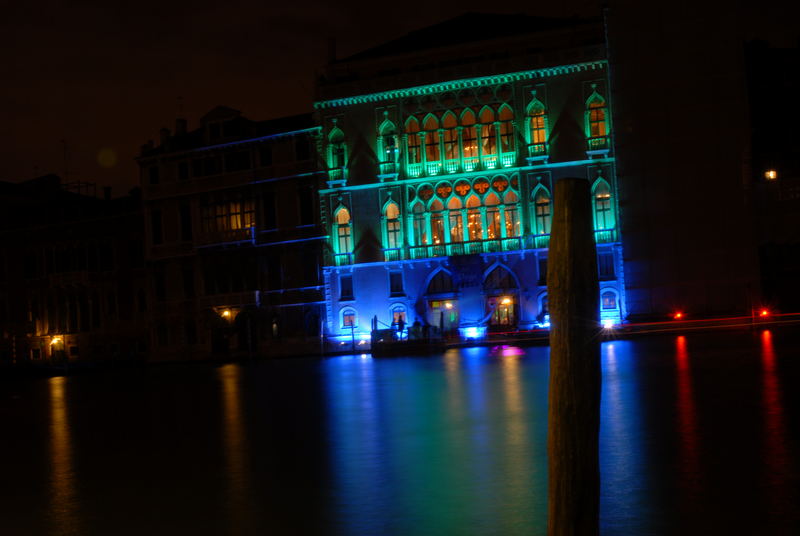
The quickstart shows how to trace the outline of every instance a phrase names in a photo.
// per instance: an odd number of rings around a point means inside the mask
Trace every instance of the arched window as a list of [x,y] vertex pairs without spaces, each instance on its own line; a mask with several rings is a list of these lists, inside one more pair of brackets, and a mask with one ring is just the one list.
[[471,195],[467,200],[466,205],[468,210],[467,214],[468,222],[468,233],[470,241],[482,240],[482,221],[480,210],[480,201],[476,195]]
[[336,213],[335,216],[337,231],[337,246],[339,254],[352,253],[352,228],[349,210],[344,207],[340,207]]
[[530,146],[529,156],[534,156],[547,153],[547,149],[546,144],[547,140],[546,123],[546,113],[544,105],[538,99],[534,99],[528,107]]
[[346,329],[356,328],[358,325],[358,318],[356,310],[352,308],[348,307],[341,310],[341,328]]
[[432,241],[433,245],[444,244],[444,223],[443,216],[444,206],[440,200],[436,199],[430,205],[431,216],[430,217],[431,225]]
[[475,115],[471,110],[468,109],[464,111],[461,117],[462,133],[462,142],[464,157],[467,158],[474,158],[478,156],[478,151]]
[[452,279],[449,273],[443,270],[439,270],[430,281],[427,288],[427,294],[436,294],[453,292],[454,288]]
[[407,323],[406,309],[405,305],[401,304],[394,304],[390,309],[392,320],[392,324],[397,324],[401,322]]
[[487,230],[487,235],[489,239],[497,239],[501,238],[499,207],[500,201],[498,197],[495,193],[491,193],[485,198],[484,205],[486,206]]
[[609,185],[605,180],[600,179],[596,184],[593,191],[595,224],[595,229],[600,230],[613,229],[615,225],[612,205],[611,192]]
[[[457,123],[455,115],[451,112],[447,112],[444,116],[442,122],[444,130],[443,131],[443,135],[445,158],[447,160],[455,160],[459,158],[458,143]],[[456,167],[451,170],[447,170],[452,172],[456,171]]]
[[486,277],[484,281],[483,288],[486,293],[500,293],[512,291],[518,288],[516,281],[509,271],[504,266],[496,266]]
[[388,248],[400,248],[400,230],[399,209],[396,203],[391,202],[385,207],[386,229],[386,235],[387,239],[386,246]]
[[487,308],[491,311],[490,324],[494,326],[511,326],[516,324],[516,304],[518,300],[517,291],[518,286],[515,280],[509,271],[502,266],[498,266],[489,273],[484,281],[483,287],[486,298]]
[[601,295],[601,309],[605,310],[617,309],[617,296],[615,292],[610,290],[606,290]]
[[414,117],[410,117],[406,123],[407,151],[408,164],[416,164],[421,163],[422,159],[420,133],[419,123]]
[[397,162],[397,157],[399,150],[397,146],[397,134],[395,126],[391,121],[385,120],[379,129],[378,148],[378,158],[381,163],[389,164],[393,164]]
[[417,202],[413,207],[412,211],[413,213],[414,241],[414,245],[424,245],[428,244],[427,227],[425,221],[425,211],[421,202]]
[[518,211],[518,204],[519,198],[514,192],[509,190],[504,197],[504,210],[506,234],[507,237],[515,237],[520,235],[520,223]]
[[551,200],[549,194],[545,188],[540,186],[535,190],[534,195],[535,225],[535,234],[545,235],[550,233],[551,219]]
[[462,202],[456,197],[452,197],[448,203],[449,217],[450,243],[463,241],[463,222],[461,210],[462,208]]
[[513,112],[509,106],[503,105],[500,110],[499,114],[500,126],[500,132],[501,152],[506,153],[513,152],[515,148],[514,143],[514,136],[513,121],[514,117]]
[[426,158],[426,162],[437,162],[440,160],[439,139],[439,123],[435,116],[431,115],[426,117],[424,124],[425,134]]
[[480,134],[482,155],[485,156],[495,155],[497,151],[496,142],[496,137],[494,125],[495,117],[494,111],[488,107],[484,107],[480,114],[481,131]]
[[607,148],[607,137],[608,133],[607,114],[607,108],[606,101],[595,91],[588,99],[586,105],[586,131],[590,149],[603,149]]
[[329,168],[343,168],[346,164],[346,150],[343,131],[337,127],[334,127],[329,135]]

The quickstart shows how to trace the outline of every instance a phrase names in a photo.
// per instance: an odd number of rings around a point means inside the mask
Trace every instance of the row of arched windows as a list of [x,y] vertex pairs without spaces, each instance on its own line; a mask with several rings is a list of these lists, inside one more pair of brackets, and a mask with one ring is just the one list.
[[[405,122],[401,133],[387,116],[378,129],[376,153],[383,173],[396,173],[403,147],[405,153],[403,158],[408,175],[414,177],[475,170],[481,167],[491,169],[516,165],[516,153],[514,113],[509,104],[502,104],[496,109],[488,105],[476,111],[468,107],[458,112],[449,111],[439,114],[430,113],[424,116],[410,116]],[[524,135],[528,145],[528,156],[534,157],[548,154],[549,131],[547,108],[533,93],[533,98],[527,107]],[[607,149],[609,127],[606,100],[595,90],[585,103],[585,127],[589,150]],[[348,161],[344,133],[337,125],[328,134],[328,165],[337,179],[343,172]],[[398,138],[403,133],[404,141]]]
[[[430,246],[518,237],[522,234],[520,215],[520,198],[515,190],[504,187],[499,191],[483,190],[483,194],[467,193],[465,198],[458,195],[451,187],[437,186],[437,195],[431,195],[423,184],[409,202],[410,211],[407,215],[408,244],[414,246]],[[601,232],[615,229],[615,218],[610,185],[603,179],[597,179],[592,190],[595,230]],[[531,235],[549,235],[552,221],[552,201],[550,193],[544,185],[538,185],[531,194]],[[401,208],[396,201],[390,200],[383,207],[381,217],[384,249],[396,249],[404,246]],[[336,254],[351,254],[354,246],[350,210],[341,204],[334,213],[334,250]]]
[[[483,283],[483,292],[487,300],[487,306],[493,309],[489,322],[495,324],[506,324],[515,323],[519,286],[516,277],[504,266],[498,265],[485,276]],[[432,298],[443,295],[450,295],[456,288],[450,273],[443,269],[439,269],[430,278],[426,288],[425,295]],[[603,288],[600,294],[600,306],[602,311],[616,310],[619,305],[617,291],[611,288]],[[340,311],[341,327],[345,329],[358,327],[358,321],[356,309],[351,306],[345,306]],[[396,324],[400,322],[407,323],[407,309],[405,304],[399,303],[392,303],[389,308],[392,323]],[[546,293],[541,293],[537,299],[539,306],[539,317],[543,318],[548,312],[548,302]],[[506,298],[499,302],[497,296]],[[507,307],[501,306],[507,303]]]

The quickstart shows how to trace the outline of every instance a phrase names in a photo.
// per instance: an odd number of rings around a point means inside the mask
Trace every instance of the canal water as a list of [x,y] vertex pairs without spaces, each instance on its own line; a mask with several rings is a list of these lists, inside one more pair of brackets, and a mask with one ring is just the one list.
[[[150,367],[140,370],[95,372],[67,377],[0,381],[0,535],[332,534],[337,535],[533,535],[546,533],[548,347],[455,349],[440,356],[373,359],[366,355],[229,364]],[[762,330],[752,332],[664,336],[602,344],[601,527],[603,535],[686,534],[800,534],[800,333]]]

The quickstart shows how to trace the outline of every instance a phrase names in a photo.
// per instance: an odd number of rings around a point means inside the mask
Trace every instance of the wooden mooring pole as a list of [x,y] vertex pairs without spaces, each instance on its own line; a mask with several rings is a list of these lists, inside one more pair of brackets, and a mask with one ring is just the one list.
[[549,249],[547,282],[550,319],[550,360],[548,434],[548,536],[590,536],[599,534],[599,437],[601,376],[598,308],[599,304],[596,251],[593,233],[590,187],[587,179],[560,179],[555,186],[555,200]]

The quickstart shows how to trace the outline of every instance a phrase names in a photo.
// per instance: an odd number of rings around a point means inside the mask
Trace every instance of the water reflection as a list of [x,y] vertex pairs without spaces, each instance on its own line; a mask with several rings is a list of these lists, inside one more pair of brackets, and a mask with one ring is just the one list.
[[67,378],[63,377],[53,377],[48,380],[50,403],[50,460],[51,464],[50,495],[51,506],[50,510],[53,532],[59,534],[81,534],[80,523],[78,512],[79,504],[76,488],[76,480],[72,449],[72,442],[66,395]]
[[604,534],[648,534],[651,529],[649,489],[653,484],[645,455],[646,449],[644,442],[648,431],[641,413],[642,405],[641,385],[632,343],[628,340],[602,344],[602,375],[600,446],[601,497],[601,529]]
[[764,451],[765,469],[764,479],[769,493],[768,502],[771,510],[780,512],[790,499],[786,484],[789,471],[790,459],[788,454],[784,412],[782,401],[781,389],[778,377],[776,353],[773,344],[773,336],[771,330],[765,330],[760,333],[762,376],[762,401],[764,413]]
[[687,506],[692,505],[697,498],[700,490],[701,469],[698,446],[697,410],[692,385],[691,364],[685,335],[676,337],[675,344],[676,394],[677,433],[679,442],[678,465],[681,478],[682,497]]
[[227,495],[226,499],[230,521],[231,533],[241,533],[243,527],[249,526],[250,522],[249,487],[248,448],[243,417],[241,398],[241,380],[242,370],[240,366],[233,364],[226,364],[218,369],[218,377],[221,382],[222,392],[222,423],[227,485]]
[[504,502],[508,509],[504,520],[514,526],[523,526],[532,520],[525,519],[527,503],[529,499],[531,480],[536,462],[541,463],[543,456],[538,456],[535,450],[538,442],[529,440],[529,418],[526,410],[525,395],[522,379],[522,359],[525,354],[522,349],[515,347],[504,347],[501,352],[500,368],[505,406],[504,417],[501,422],[505,422],[505,431],[502,460],[505,470]]

